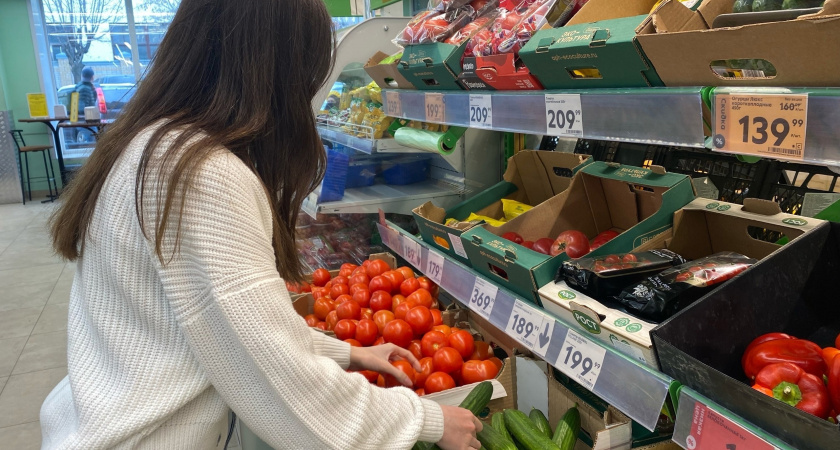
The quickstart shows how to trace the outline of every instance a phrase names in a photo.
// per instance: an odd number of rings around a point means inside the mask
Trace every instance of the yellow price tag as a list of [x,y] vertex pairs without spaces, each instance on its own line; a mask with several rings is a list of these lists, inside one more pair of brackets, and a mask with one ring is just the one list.
[[401,117],[403,114],[401,101],[399,92],[388,91],[383,93],[385,96],[385,111],[387,116],[394,117]]
[[425,96],[426,122],[439,123],[445,123],[445,113],[444,96],[440,93],[426,93]]
[[715,149],[728,152],[766,157],[803,160],[806,137],[808,98],[807,94],[745,94],[716,94],[714,108],[715,119],[714,124],[715,128],[713,142]]

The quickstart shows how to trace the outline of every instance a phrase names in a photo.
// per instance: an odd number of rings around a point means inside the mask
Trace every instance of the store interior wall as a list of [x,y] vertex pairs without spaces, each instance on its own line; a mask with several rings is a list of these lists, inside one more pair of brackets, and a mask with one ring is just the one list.
[[[41,86],[31,28],[27,0],[0,0],[0,110],[11,110],[15,121],[14,126],[23,132],[27,145],[52,145],[51,134],[45,125],[38,123],[29,124],[17,122],[18,119],[29,117],[26,94],[41,92]],[[33,180],[37,177],[43,177],[45,171],[42,158],[29,157],[30,171],[33,178],[32,191],[47,191],[47,183],[44,179]],[[60,187],[61,183],[54,156],[51,151],[56,181]]]

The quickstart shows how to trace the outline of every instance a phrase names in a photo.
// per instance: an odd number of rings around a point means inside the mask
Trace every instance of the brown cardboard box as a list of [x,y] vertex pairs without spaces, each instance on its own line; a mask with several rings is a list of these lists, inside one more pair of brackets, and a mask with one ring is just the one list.
[[367,73],[377,84],[381,89],[416,89],[398,70],[396,63],[392,64],[378,64],[389,55],[379,51],[368,60],[364,67],[364,69]]
[[[791,20],[712,29],[712,24],[719,15],[732,12],[732,0],[704,0],[696,11],[691,11],[677,0],[664,0],[637,29],[638,39],[645,53],[666,86],[840,86],[840,38],[840,0],[828,0],[820,13]],[[764,59],[775,66],[777,73],[774,77],[752,78],[735,78],[718,75],[709,67],[712,62],[738,59]]]

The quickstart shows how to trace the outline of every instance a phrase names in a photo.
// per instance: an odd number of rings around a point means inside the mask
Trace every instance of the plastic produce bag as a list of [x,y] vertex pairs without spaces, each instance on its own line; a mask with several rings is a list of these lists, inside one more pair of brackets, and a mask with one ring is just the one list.
[[509,53],[518,54],[519,49],[530,39],[534,32],[546,24],[546,18],[556,0],[527,0],[520,3],[517,7],[510,11],[500,8],[494,22],[488,29],[480,31],[473,36],[470,46],[475,56],[486,56]]
[[732,252],[722,252],[713,255],[688,262],[664,271],[641,282],[624,289],[617,299],[631,314],[635,314],[643,318],[658,322],[665,320],[691,304],[709,291],[710,287],[723,282],[742,272],[758,261],[740,254]]
[[595,257],[585,257],[574,260],[565,261],[558,271],[556,281],[565,281],[570,286],[600,301],[608,301],[613,297],[621,293],[624,288],[670,267],[685,263],[686,259],[670,250],[662,249],[648,251],[607,255]]
[[474,9],[468,5],[461,8],[445,12],[431,11],[424,11],[419,13],[413,18],[393,41],[396,45],[403,46],[444,41],[474,19],[475,13]]
[[[491,26],[497,13],[494,10],[492,13],[478,18],[468,24],[448,38],[444,43],[455,45],[460,45],[472,37],[476,33]],[[468,46],[464,56],[472,56],[471,47]]]

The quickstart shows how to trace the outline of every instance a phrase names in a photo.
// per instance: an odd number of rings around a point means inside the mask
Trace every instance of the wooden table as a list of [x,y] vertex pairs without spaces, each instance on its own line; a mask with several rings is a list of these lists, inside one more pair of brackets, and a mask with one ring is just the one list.
[[97,138],[99,133],[102,132],[107,125],[113,121],[106,120],[97,120],[99,121],[69,122],[61,122],[58,124],[58,128],[83,128],[88,130]]
[[63,186],[65,186],[67,182],[66,177],[66,171],[61,146],[60,135],[59,137],[58,127],[53,125],[53,122],[56,122],[56,125],[60,125],[61,123],[69,120],[69,118],[58,118],[47,117],[43,118],[19,119],[18,122],[25,123],[43,123],[51,130],[53,134],[57,160],[59,166],[60,174]]

